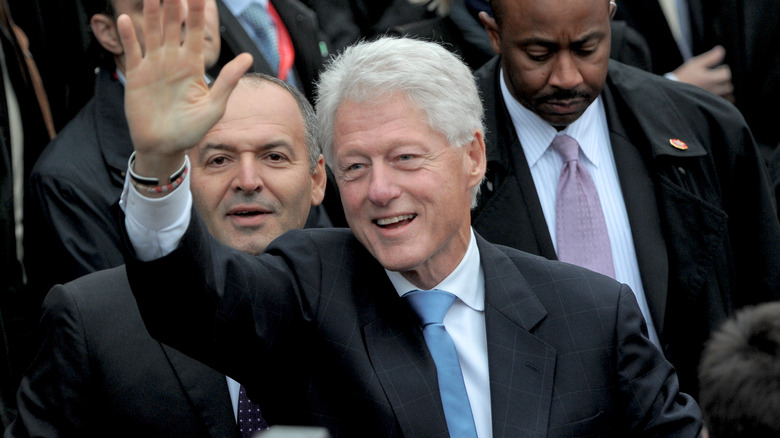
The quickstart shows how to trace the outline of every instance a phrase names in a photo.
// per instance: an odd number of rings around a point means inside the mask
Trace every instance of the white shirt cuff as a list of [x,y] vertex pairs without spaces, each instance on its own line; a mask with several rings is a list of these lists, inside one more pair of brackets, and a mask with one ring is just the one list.
[[[138,258],[143,261],[148,261],[163,257],[175,250],[186,231],[191,218],[192,198],[190,187],[190,176],[188,171],[180,186],[161,198],[150,198],[143,195],[131,184],[128,171],[120,201],[120,206],[125,214],[125,225],[129,238]],[[189,158],[185,157],[187,167],[190,167]]]

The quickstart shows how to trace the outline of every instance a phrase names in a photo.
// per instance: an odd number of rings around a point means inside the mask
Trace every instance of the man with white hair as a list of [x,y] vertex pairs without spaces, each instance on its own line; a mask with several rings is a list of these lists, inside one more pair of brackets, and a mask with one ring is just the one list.
[[[324,154],[334,170],[350,229],[290,231],[273,242],[263,255],[252,257],[215,245],[187,206],[190,198],[187,176],[171,181],[170,176],[186,162],[184,153],[218,118],[235,82],[251,60],[243,54],[227,65],[210,90],[200,79],[196,13],[203,0],[190,0],[191,21],[184,43],[174,42],[175,9],[169,1],[147,0],[147,34],[157,31],[155,47],[129,56],[127,113],[137,155],[131,170],[148,183],[127,183],[122,202],[128,235],[136,254],[127,257],[129,279],[151,335],[219,369],[260,394],[259,403],[268,422],[326,426],[334,436],[386,437],[417,436],[698,436],[700,411],[691,398],[678,392],[675,371],[643,333],[642,316],[629,288],[594,272],[489,244],[470,229],[470,209],[486,169],[481,103],[470,69],[445,49],[430,42],[385,38],[347,48],[323,73],[318,89],[318,122]],[[134,38],[129,22],[119,19],[123,38],[129,46]]]

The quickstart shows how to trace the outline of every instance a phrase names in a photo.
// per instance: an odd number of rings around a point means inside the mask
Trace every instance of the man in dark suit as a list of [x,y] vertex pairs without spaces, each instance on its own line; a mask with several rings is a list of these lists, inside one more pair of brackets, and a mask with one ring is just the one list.
[[[244,54],[225,66],[212,88],[207,87],[192,51],[199,30],[192,25],[182,46],[173,34],[142,56],[137,46],[129,57],[127,114],[137,156],[131,167],[136,181],[123,193],[127,232],[135,254],[129,258],[126,272],[150,334],[235,378],[254,392],[269,422],[324,425],[336,436],[697,436],[700,426],[696,404],[678,391],[674,370],[643,333],[642,319],[629,288],[590,271],[489,244],[470,229],[470,209],[485,171],[481,102],[470,69],[440,45],[409,39],[384,38],[349,48],[324,71],[318,87],[318,129],[326,158],[334,167],[350,229],[287,232],[255,258],[215,245],[196,217],[190,220],[188,179],[169,181],[184,160],[184,151],[197,142],[220,113],[235,81],[252,61]],[[127,47],[134,38],[130,21],[121,16],[119,25]],[[435,306],[442,314],[423,329],[420,323]],[[157,1],[148,0],[145,12],[152,18],[160,17]],[[146,35],[162,28],[152,19]],[[197,11],[203,0],[190,0],[191,11]],[[164,75],[172,69],[183,73],[178,79]],[[164,0],[162,9],[173,9],[172,0]],[[444,306],[419,301],[442,300]]]
[[[52,289],[44,303],[44,314],[40,328],[42,343],[36,358],[27,371],[18,394],[19,416],[6,432],[5,437],[54,436],[103,437],[109,432],[123,436],[154,437],[239,437],[235,417],[238,384],[230,391],[224,375],[151,338],[145,328],[130,290],[124,266],[95,273]],[[207,221],[209,231],[222,243],[250,254],[259,254],[270,241],[288,229],[303,227],[310,207],[323,199],[325,183],[324,162],[313,134],[314,112],[306,98],[290,86],[272,77],[254,75],[242,79],[228,103],[224,116],[190,154],[195,207]],[[274,106],[261,104],[274,101]]]
[[222,39],[222,50],[218,64],[222,66],[240,53],[250,53],[253,57],[253,64],[249,71],[259,72],[282,78],[300,88],[313,104],[315,94],[314,85],[328,55],[328,45],[325,37],[319,27],[316,14],[305,5],[297,0],[266,0],[268,5],[271,5],[280,21],[276,27],[276,33],[286,37],[281,38],[277,51],[285,52],[284,42],[288,35],[292,51],[287,46],[287,56],[291,56],[295,59],[282,77],[280,67],[272,66],[260,49],[252,36],[253,29],[239,18],[241,12],[239,8],[245,4],[258,1],[216,0],[220,18],[220,32]]
[[[52,285],[66,282],[97,270],[111,268],[122,264],[118,225],[111,210],[120,193],[127,161],[133,149],[124,117],[124,92],[125,52],[119,40],[115,20],[122,13],[129,13],[140,27],[141,8],[135,0],[90,0],[84,2],[85,10],[90,17],[90,24],[95,41],[101,48],[104,60],[97,76],[94,97],[46,148],[36,163],[30,176],[31,196],[31,222],[29,230],[41,237],[31,244],[28,253],[28,278],[38,306]],[[204,61],[208,67],[216,63],[220,52],[219,25],[215,0],[208,0],[207,5],[207,25],[204,37]]]
[[769,157],[780,142],[780,132],[777,128],[778,112],[773,108],[775,103],[780,97],[780,27],[780,2],[756,0],[721,0],[705,2],[708,11],[708,19],[712,24],[715,40],[726,49],[726,61],[731,68],[733,76],[735,104],[745,117],[758,144],[765,157]]
[[[731,65],[724,62],[734,60],[722,47],[716,45],[716,41],[726,42],[715,38],[710,10],[715,10],[715,3],[701,0],[619,0],[615,18],[626,22],[644,37],[650,49],[652,62],[652,69],[654,73],[697,86],[734,102],[734,86],[732,82]],[[736,10],[730,10],[730,14],[736,14]]]
[[[740,306],[780,298],[780,230],[769,195],[765,173],[748,128],[733,106],[689,85],[669,81],[609,60],[609,10],[615,10],[606,0],[575,2],[585,8],[578,20],[560,16],[572,2],[562,0],[552,5],[531,0],[513,2],[492,1],[496,20],[485,20],[495,47],[502,53],[476,73],[487,107],[488,170],[479,207],[473,213],[473,225],[486,239],[552,259],[557,259],[556,187],[563,162],[550,145],[559,133],[574,137],[581,145],[580,161],[590,168],[603,209],[617,279],[630,285],[643,305],[651,334],[678,371],[683,389],[695,393],[698,358],[709,332]],[[531,26],[532,20],[544,20],[550,27]]]

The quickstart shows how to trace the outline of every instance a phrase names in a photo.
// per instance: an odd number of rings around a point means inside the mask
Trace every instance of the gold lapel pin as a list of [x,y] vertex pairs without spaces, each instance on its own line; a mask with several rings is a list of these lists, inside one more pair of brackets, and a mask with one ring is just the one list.
[[677,149],[682,150],[686,150],[688,149],[688,145],[684,142],[682,140],[676,139],[670,139],[669,141],[672,146]]

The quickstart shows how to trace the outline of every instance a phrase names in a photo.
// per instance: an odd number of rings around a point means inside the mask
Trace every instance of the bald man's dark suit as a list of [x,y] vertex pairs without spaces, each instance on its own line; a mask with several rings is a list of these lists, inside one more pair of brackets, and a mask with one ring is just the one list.
[[68,284],[55,286],[46,297],[40,329],[43,342],[37,356],[24,376],[18,395],[19,415],[5,434],[5,438],[38,436],[53,437],[141,437],[145,438],[204,437],[239,438],[225,376],[173,349],[152,339],[145,329],[128,284],[124,266],[87,275]]
[[[653,321],[666,354],[678,370],[684,392],[695,392],[698,357],[708,334],[738,307],[753,303],[780,299],[780,225],[772,208],[766,176],[749,131],[738,111],[725,101],[690,85],[677,83],[610,60],[607,82],[602,93],[611,143],[636,250],[639,268]],[[472,224],[486,239],[555,260],[556,255],[530,171],[498,85],[499,63],[497,56],[476,73],[486,107],[488,171],[478,208],[472,214]],[[672,147],[669,139],[680,139],[687,143],[687,151]]]
[[[155,337],[235,378],[246,386],[270,423],[325,425],[334,436],[365,437],[448,437],[440,399],[435,368],[415,315],[397,293],[383,269],[347,229],[292,230],[274,241],[263,255],[254,258],[214,243],[196,215],[177,250],[165,257],[145,264],[129,256],[127,268],[129,280],[148,330]],[[698,408],[687,395],[677,394],[677,380],[671,366],[639,331],[643,320],[630,288],[590,271],[490,244],[477,237],[485,283],[485,316],[494,437],[649,436],[698,436]]]

